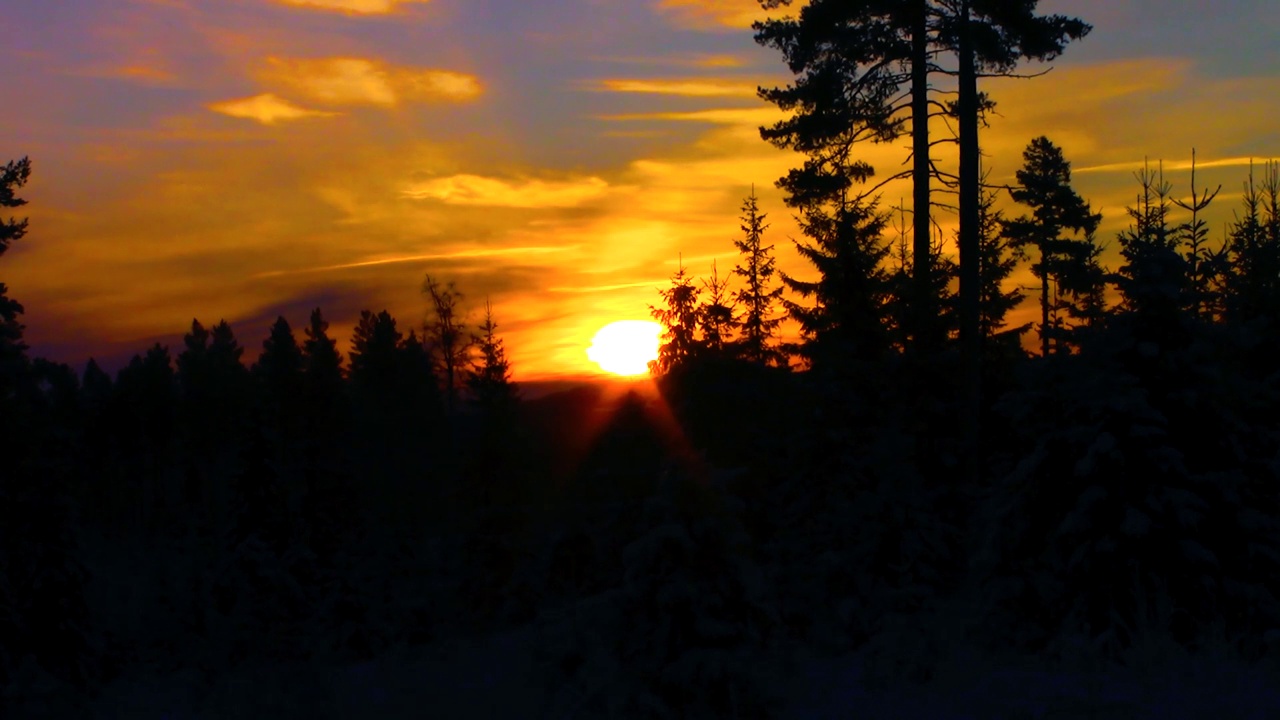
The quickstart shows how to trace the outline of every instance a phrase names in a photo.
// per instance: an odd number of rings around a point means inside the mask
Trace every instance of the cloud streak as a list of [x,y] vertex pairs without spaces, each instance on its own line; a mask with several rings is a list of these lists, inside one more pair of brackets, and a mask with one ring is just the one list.
[[365,15],[388,14],[396,11],[400,5],[414,3],[426,3],[430,0],[275,0],[278,4],[307,9],[337,12],[352,15]]
[[257,78],[264,84],[315,102],[332,105],[375,105],[392,107],[404,102],[463,102],[475,99],[483,93],[483,87],[479,79],[473,75],[444,69],[393,66],[376,60],[358,57],[298,58],[269,57]]
[[320,111],[301,107],[270,93],[265,93],[254,96],[212,103],[207,106],[210,110],[230,117],[253,120],[265,125],[274,125],[280,122],[334,116],[339,113]]
[[688,78],[674,79],[608,79],[600,81],[595,85],[594,89],[611,92],[645,94],[670,95],[689,97],[736,97],[757,98],[757,86],[753,83],[739,80]]
[[512,180],[469,174],[460,174],[412,184],[401,191],[404,197],[419,200],[433,200],[452,205],[521,208],[555,208],[574,207],[602,197],[609,189],[609,183],[597,176],[559,181],[532,179]]

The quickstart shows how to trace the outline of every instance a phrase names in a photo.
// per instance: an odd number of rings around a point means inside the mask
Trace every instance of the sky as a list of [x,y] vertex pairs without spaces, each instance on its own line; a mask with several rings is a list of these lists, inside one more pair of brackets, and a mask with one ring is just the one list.
[[[229,321],[252,359],[279,314],[300,331],[313,307],[321,307],[344,352],[361,309],[390,311],[405,332],[425,320],[424,277],[456,283],[475,321],[489,299],[517,380],[592,373],[586,350],[595,331],[611,321],[645,319],[680,261],[697,277],[732,271],[742,201],[755,187],[782,270],[806,279],[814,275],[791,246],[801,235],[774,182],[803,158],[760,141],[758,127],[783,117],[755,93],[792,80],[776,51],[754,44],[750,22],[765,15],[752,0],[8,0],[0,8],[0,162],[29,155],[34,168],[19,215],[30,217],[30,232],[0,260],[0,278],[26,307],[27,340],[34,354],[77,365],[93,355],[114,368],[158,340],[177,352],[191,321]],[[1099,237],[1113,245],[1136,191],[1133,170],[1161,160],[1176,197],[1189,195],[1187,163],[1196,150],[1197,186],[1224,187],[1210,214],[1216,242],[1237,206],[1249,162],[1280,156],[1280,18],[1272,0],[1043,0],[1040,11],[1074,14],[1094,26],[1039,78],[982,80],[998,107],[981,139],[992,182],[1012,182],[1027,142],[1044,134],[1065,150],[1077,190],[1105,215]],[[866,146],[866,156],[881,175],[895,173],[907,158],[902,145]],[[907,183],[884,188],[885,207],[911,201]],[[956,221],[943,212],[937,219],[948,241]],[[1027,321],[1036,313],[1029,300],[1011,319]],[[955,165],[944,145],[940,165]],[[1035,284],[1023,270],[1014,282]]]

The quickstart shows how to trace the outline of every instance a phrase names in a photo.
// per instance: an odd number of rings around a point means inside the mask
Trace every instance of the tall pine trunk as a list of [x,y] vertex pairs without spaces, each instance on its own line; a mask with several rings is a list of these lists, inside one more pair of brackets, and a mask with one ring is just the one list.
[[936,308],[931,295],[930,200],[930,154],[928,120],[929,113],[928,92],[928,0],[915,0],[915,14],[912,27],[912,118],[914,206],[913,254],[914,308],[911,319],[914,325],[911,330],[917,351],[923,356],[935,349]]
[[979,470],[981,387],[981,369],[979,241],[980,186],[979,165],[977,68],[970,28],[970,4],[967,0],[961,4],[959,44],[959,99],[960,180],[959,193],[960,217],[959,244],[960,266],[960,333],[963,373],[962,382],[962,420],[968,479],[975,482]]

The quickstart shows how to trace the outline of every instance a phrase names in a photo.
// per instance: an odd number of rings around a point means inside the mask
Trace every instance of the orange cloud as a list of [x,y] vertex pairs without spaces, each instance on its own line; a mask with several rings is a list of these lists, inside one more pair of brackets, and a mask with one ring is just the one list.
[[274,0],[278,3],[305,8],[345,13],[355,15],[385,14],[396,11],[401,4],[428,2],[430,0]]
[[296,120],[313,117],[324,117],[333,116],[337,113],[312,110],[295,105],[270,93],[266,93],[246,98],[213,103],[206,106],[212,111],[233,117],[254,120],[266,125],[272,125],[280,121]]
[[480,81],[472,75],[441,69],[396,67],[371,59],[347,57],[308,59],[269,57],[266,68],[259,74],[259,79],[266,84],[288,90],[317,102],[339,105],[366,104],[394,106],[404,101],[439,102],[459,102],[474,99],[484,92]]
[[522,208],[573,207],[601,197],[609,190],[609,183],[597,176],[561,181],[548,181],[533,179],[514,181],[468,174],[461,174],[413,184],[403,190],[402,195],[409,198],[436,200],[453,205],[494,206]]
[[[657,4],[659,10],[671,16],[679,26],[705,30],[750,28],[753,22],[767,18],[771,13],[763,10],[755,0],[660,0]],[[803,0],[794,5],[803,5]]]
[[691,97],[757,97],[757,84],[736,80],[704,78],[688,78],[686,79],[608,79],[600,81],[595,87],[600,90],[624,93],[673,95]]

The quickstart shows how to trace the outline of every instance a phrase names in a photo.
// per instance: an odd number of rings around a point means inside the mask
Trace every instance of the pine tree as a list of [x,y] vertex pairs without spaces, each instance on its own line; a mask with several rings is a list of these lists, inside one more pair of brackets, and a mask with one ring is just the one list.
[[[12,410],[7,410],[6,403],[11,401],[16,390],[19,376],[25,372],[28,363],[26,355],[27,346],[22,341],[24,328],[19,319],[25,310],[20,303],[8,297],[6,285],[0,281],[0,411],[0,415],[12,415]],[[26,200],[16,196],[15,191],[26,184],[30,175],[30,160],[24,156],[23,160],[8,163],[0,169],[0,208],[15,208],[26,204]],[[0,257],[4,254],[13,242],[25,236],[28,225],[27,219],[0,218]],[[0,424],[0,432],[5,429]]]
[[[19,703],[32,688],[23,686],[19,674],[32,662],[59,681],[82,687],[92,676],[90,619],[84,593],[88,575],[77,557],[69,491],[71,449],[62,436],[70,423],[65,412],[76,410],[75,378],[67,368],[40,360],[30,362],[23,339],[22,305],[7,296],[7,286],[0,282],[0,714],[18,716],[30,711]],[[30,179],[30,160],[25,158],[0,167],[0,208],[16,208],[27,203],[14,193]],[[0,256],[27,232],[27,219],[0,218]]]
[[[1024,153],[1024,167],[1016,173],[1020,187],[1010,191],[1014,200],[1032,208],[1032,214],[1005,223],[1005,233],[1016,248],[1036,247],[1038,258],[1032,268],[1041,282],[1041,322],[1040,331],[1042,356],[1067,349],[1064,321],[1060,313],[1064,308],[1056,299],[1063,295],[1081,297],[1093,292],[1087,280],[1096,277],[1084,270],[1096,255],[1092,238],[1101,218],[1071,187],[1070,165],[1065,159],[1060,149],[1042,135],[1031,141]],[[1079,234],[1080,238],[1069,238],[1067,231]]]
[[780,303],[784,287],[780,284],[774,285],[773,278],[776,273],[776,259],[772,256],[773,245],[764,245],[763,236],[768,226],[765,222],[767,215],[759,211],[758,202],[754,189],[744,202],[741,215],[743,238],[733,241],[741,256],[732,273],[742,279],[744,286],[734,294],[735,303],[743,309],[738,343],[741,356],[758,365],[786,365],[786,357],[777,346],[777,333],[783,318],[776,316],[776,308]]
[[663,327],[658,358],[650,363],[651,372],[658,374],[667,374],[683,366],[695,357],[699,348],[697,339],[699,290],[687,272],[681,259],[676,273],[672,275],[670,288],[660,291],[666,307],[649,306],[651,314]]

